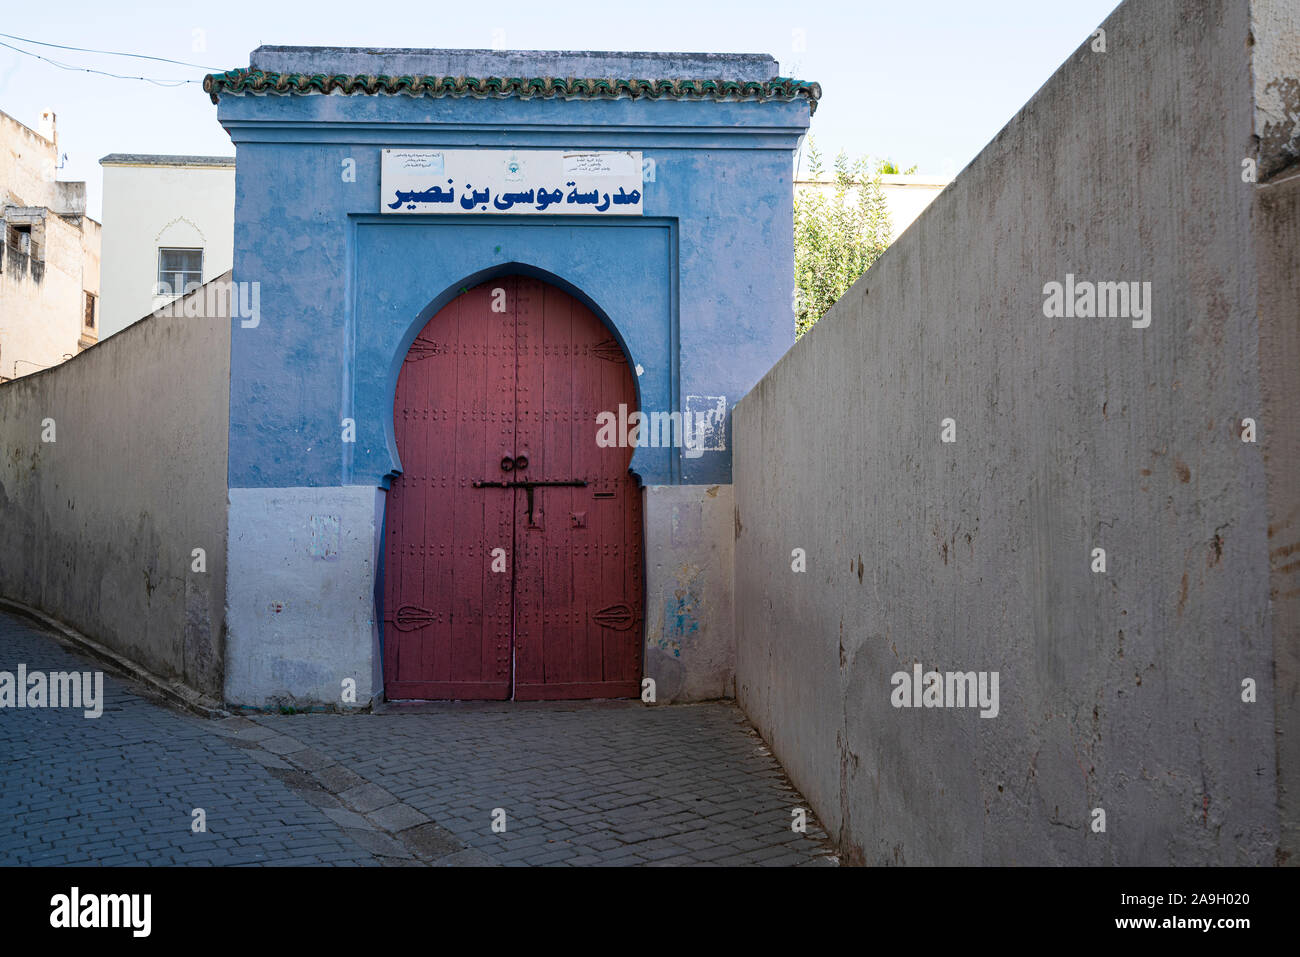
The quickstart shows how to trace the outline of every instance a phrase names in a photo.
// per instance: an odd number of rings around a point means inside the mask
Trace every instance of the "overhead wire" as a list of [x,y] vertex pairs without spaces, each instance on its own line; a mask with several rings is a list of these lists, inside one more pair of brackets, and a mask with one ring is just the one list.
[[93,53],[97,54],[130,57],[187,66],[219,72],[219,68],[193,63],[148,55],[116,51],[100,50],[57,44],[44,41],[40,41],[0,32],[0,37],[36,45],[72,51]]
[[[96,74],[112,78],[143,81],[162,87],[176,87],[203,82],[195,79],[167,80],[142,76],[118,74],[98,69],[65,63],[13,45],[0,40],[0,46],[37,59],[63,70]],[[204,69],[213,69],[196,64],[184,64],[180,61],[134,54],[87,50],[79,48],[61,47],[62,48],[109,55],[132,56],[168,62]],[[0,33],[0,35],[25,42],[36,43],[41,42],[22,39]],[[42,45],[58,47],[60,45],[40,43]]]

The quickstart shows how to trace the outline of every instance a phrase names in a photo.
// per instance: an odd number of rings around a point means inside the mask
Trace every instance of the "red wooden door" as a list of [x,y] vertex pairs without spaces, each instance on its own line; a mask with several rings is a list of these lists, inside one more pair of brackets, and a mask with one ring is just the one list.
[[404,472],[393,480],[386,507],[384,662],[388,698],[536,699],[634,696],[639,693],[642,601],[642,540],[639,490],[627,469],[633,449],[598,447],[596,414],[635,406],[635,384],[621,350],[598,318],[570,295],[537,280],[511,276],[470,289],[438,312],[415,340],[398,377],[394,424]]
[[546,481],[577,480],[587,483],[582,487],[544,486],[535,489],[531,522],[523,494],[516,500],[515,697],[519,699],[626,697],[639,694],[642,605],[641,515],[639,490],[628,469],[633,448],[600,448],[596,441],[598,412],[637,409],[634,379],[622,352],[603,324],[582,304],[553,286],[521,277],[516,286],[516,339],[519,359],[516,444],[528,461],[528,477]]
[[404,472],[393,480],[386,499],[384,591],[386,695],[390,698],[442,698],[506,699],[511,693],[511,575],[492,571],[493,550],[512,548],[514,507],[508,496],[473,488],[472,481],[487,476],[504,454],[513,454],[515,407],[515,338],[513,313],[490,313],[490,288],[479,286],[454,299],[429,322],[413,342],[399,374],[393,423]]

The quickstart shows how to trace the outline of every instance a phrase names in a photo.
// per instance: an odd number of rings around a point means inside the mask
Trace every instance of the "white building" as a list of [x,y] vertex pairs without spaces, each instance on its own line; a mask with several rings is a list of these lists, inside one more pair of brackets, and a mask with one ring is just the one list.
[[86,216],[86,183],[56,180],[59,159],[55,114],[45,110],[37,131],[0,112],[0,381],[17,378],[63,362],[97,342],[101,225]]
[[104,274],[101,307],[101,336],[112,335],[183,293],[190,284],[201,284],[226,272],[232,267],[235,188],[234,157],[144,155],[116,153],[103,157]]
[[[891,233],[890,242],[896,240],[905,230],[950,182],[948,178],[899,174],[885,174],[880,178],[882,190],[890,216]],[[796,192],[812,189],[819,189],[829,193],[834,191],[834,172],[824,172],[819,179],[801,178],[795,181]]]
[[892,233],[891,242],[898,238],[951,181],[947,178],[900,174],[896,175],[881,175],[881,187],[889,210]]

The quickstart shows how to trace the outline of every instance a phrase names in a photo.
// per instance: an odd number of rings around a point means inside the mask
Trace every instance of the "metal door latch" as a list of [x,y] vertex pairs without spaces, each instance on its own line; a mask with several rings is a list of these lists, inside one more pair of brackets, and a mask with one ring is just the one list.
[[533,492],[536,487],[586,487],[588,483],[583,480],[551,481],[542,480],[530,481],[499,481],[482,480],[471,483],[474,488],[523,488],[526,493],[528,524],[533,525],[534,496]]

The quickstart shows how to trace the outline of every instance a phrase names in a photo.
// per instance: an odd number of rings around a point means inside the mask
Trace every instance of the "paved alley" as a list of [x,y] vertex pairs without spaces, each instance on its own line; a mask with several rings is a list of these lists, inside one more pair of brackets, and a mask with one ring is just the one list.
[[[256,715],[208,721],[164,706],[138,684],[104,674],[103,715],[88,719],[79,708],[0,708],[0,864],[293,865],[705,865],[828,866],[838,862],[825,835],[809,813],[807,834],[791,830],[792,808],[807,807],[738,708],[730,702],[651,708],[635,702],[391,706],[374,715]],[[66,648],[54,635],[25,618],[0,611],[0,672],[96,671],[100,666]]]

